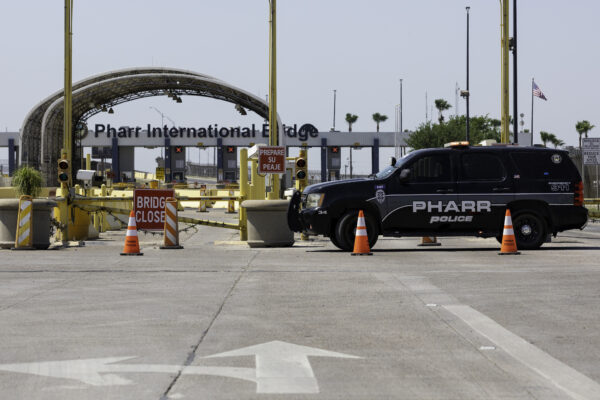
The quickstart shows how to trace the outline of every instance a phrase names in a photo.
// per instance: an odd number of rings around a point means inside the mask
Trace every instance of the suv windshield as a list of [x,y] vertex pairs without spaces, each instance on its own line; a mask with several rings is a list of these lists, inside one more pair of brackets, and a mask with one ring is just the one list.
[[374,175],[375,179],[383,179],[387,178],[393,174],[395,170],[401,169],[403,165],[416,154],[419,152],[412,152],[406,155],[397,161],[395,165],[390,165],[381,171]]

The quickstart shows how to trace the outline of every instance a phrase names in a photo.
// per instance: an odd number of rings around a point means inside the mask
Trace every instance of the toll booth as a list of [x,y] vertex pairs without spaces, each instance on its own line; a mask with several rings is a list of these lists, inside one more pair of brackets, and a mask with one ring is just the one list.
[[340,180],[341,158],[341,148],[338,146],[329,146],[327,154],[327,169],[328,173],[327,178],[328,181],[336,180]]
[[130,182],[134,181],[135,177],[134,160],[135,159],[134,152],[135,148],[130,146],[124,146],[119,148],[118,155],[119,159],[118,164],[120,177],[119,182]]
[[218,166],[218,181],[222,181],[235,182],[238,180],[238,172],[237,146],[227,145],[222,145],[220,149],[221,158],[222,162],[220,166]]
[[171,173],[171,180],[177,182],[184,182],[186,178],[186,152],[184,146],[170,146]]
[[8,161],[7,169],[2,169],[2,165],[0,163],[0,178],[3,174],[7,174],[11,177],[18,167],[19,156],[19,141],[20,137],[19,132],[4,132],[0,134],[0,147],[7,147],[8,151]]

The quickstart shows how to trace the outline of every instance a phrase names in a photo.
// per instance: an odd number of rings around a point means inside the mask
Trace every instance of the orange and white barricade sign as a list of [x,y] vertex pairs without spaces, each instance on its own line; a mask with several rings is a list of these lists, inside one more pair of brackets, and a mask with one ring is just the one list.
[[32,224],[33,214],[33,201],[31,196],[24,195],[20,197],[15,241],[15,245],[13,249],[18,250],[33,249],[33,228]]
[[178,206],[178,200],[174,198],[167,198],[165,202],[165,211],[164,234],[164,245],[159,248],[162,249],[184,249],[179,243],[178,220],[178,214],[177,210]]

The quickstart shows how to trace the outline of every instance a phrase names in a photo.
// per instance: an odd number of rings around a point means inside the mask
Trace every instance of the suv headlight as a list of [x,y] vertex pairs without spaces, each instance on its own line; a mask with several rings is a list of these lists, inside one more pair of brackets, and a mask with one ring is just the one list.
[[324,193],[311,193],[307,195],[306,202],[306,208],[312,208],[319,207],[322,205],[324,198]]

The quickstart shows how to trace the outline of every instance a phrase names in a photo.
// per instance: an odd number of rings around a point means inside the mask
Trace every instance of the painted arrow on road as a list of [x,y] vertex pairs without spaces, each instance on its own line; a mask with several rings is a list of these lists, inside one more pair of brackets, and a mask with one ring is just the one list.
[[209,356],[207,358],[245,356],[255,356],[257,393],[319,393],[318,384],[307,356],[314,356],[344,358],[350,358],[355,359],[360,357],[309,347],[292,344],[280,341],[274,341]]
[[76,380],[92,386],[111,386],[132,384],[130,380],[123,378],[116,374],[131,373],[165,373],[187,375],[204,375],[223,376],[251,381],[257,383],[257,393],[319,393],[318,384],[307,356],[315,356],[345,358],[361,358],[355,356],[277,341],[270,342],[209,356],[205,358],[244,356],[256,356],[256,368],[163,365],[159,364],[116,364],[136,357],[114,357],[93,359],[7,364],[0,364],[0,371],[14,372],[41,376]]

